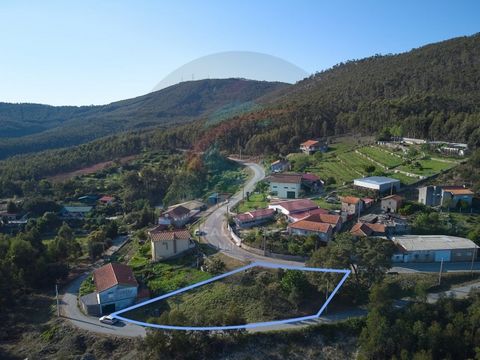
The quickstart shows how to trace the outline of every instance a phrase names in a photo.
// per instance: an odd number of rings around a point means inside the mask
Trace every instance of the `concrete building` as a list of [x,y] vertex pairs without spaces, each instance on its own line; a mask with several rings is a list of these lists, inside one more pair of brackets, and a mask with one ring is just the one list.
[[469,207],[471,207],[473,199],[474,193],[470,189],[462,187],[456,186],[446,186],[442,188],[442,205],[449,208],[454,208],[458,206],[459,202],[463,202]]
[[398,248],[398,252],[394,254],[392,260],[395,262],[438,262],[442,261],[451,262],[467,262],[477,258],[478,250],[478,246],[468,239],[452,236],[440,235],[405,235],[398,236],[393,239]]
[[151,249],[152,261],[157,261],[162,260],[179,255],[180,254],[195,247],[195,243],[191,238],[191,236],[188,230],[180,230],[166,231],[156,228],[148,232],[151,245]]
[[354,186],[366,190],[372,190],[378,192],[379,194],[388,193],[394,193],[400,191],[400,180],[392,178],[380,176],[373,176],[371,177],[367,177],[359,179],[354,179]]
[[381,208],[384,212],[389,213],[394,213],[398,212],[398,209],[402,206],[403,202],[403,198],[401,196],[397,195],[391,195],[381,199]]
[[341,197],[341,211],[349,216],[357,215],[361,213],[364,207],[363,201],[360,198],[352,196],[344,196],[346,197]]
[[89,315],[98,316],[108,314],[125,308],[132,305],[136,302],[138,291],[138,284],[131,269],[127,265],[116,263],[110,263],[97,269],[93,273],[93,280],[95,287],[95,292],[85,295],[80,298],[80,303],[84,311]]
[[442,201],[442,188],[439,186],[426,186],[418,188],[419,193],[418,198],[418,202],[423,204],[427,206],[437,206],[441,205]]
[[456,208],[458,204],[461,200],[470,207],[472,204],[474,193],[470,189],[460,186],[426,186],[418,189],[419,192],[418,201],[423,204],[429,206],[443,206],[451,208]]
[[240,214],[237,214],[233,219],[238,227],[243,228],[247,228],[257,226],[266,222],[273,220],[275,213],[275,209],[259,209]]
[[301,189],[302,178],[302,174],[275,174],[268,177],[267,180],[270,185],[269,192],[274,196],[285,199],[295,199],[299,197]]

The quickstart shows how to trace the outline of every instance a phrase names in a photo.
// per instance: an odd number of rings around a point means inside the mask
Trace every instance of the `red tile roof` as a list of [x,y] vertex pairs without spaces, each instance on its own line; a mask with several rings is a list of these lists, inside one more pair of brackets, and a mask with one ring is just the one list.
[[310,140],[306,141],[300,144],[302,146],[306,147],[310,147],[315,146],[319,144],[319,142],[315,140]]
[[459,188],[444,188],[444,191],[450,192],[451,194],[456,195],[474,195],[474,192],[469,189],[461,187],[457,187]]
[[135,278],[131,268],[126,265],[117,263],[110,263],[103,266],[93,272],[93,277],[96,289],[97,292],[101,292],[110,288],[117,285],[138,286],[138,283]]
[[384,234],[386,230],[386,226],[383,224],[377,224],[363,223],[359,222],[354,225],[350,231],[351,234],[357,236],[370,236],[374,233],[380,234]]
[[300,174],[275,174],[270,176],[266,179],[270,182],[283,183],[291,183],[300,184],[302,179],[302,175]]
[[317,222],[313,221],[301,220],[294,223],[288,225],[288,228],[291,228],[303,230],[319,232],[324,233],[328,233],[332,228],[331,224]]
[[153,241],[164,241],[183,240],[187,240],[191,238],[191,236],[188,230],[179,230],[163,231],[157,228],[155,228],[149,232],[150,240]]
[[341,201],[348,204],[358,204],[361,200],[360,198],[351,196],[344,196],[346,197],[341,197]]
[[341,222],[341,218],[339,215],[329,214],[313,214],[304,219],[305,220],[310,221],[327,223],[336,226]]
[[309,173],[304,173],[306,174],[302,174],[302,180],[310,181],[313,182],[320,181],[320,179],[317,175]]
[[179,205],[174,208],[167,211],[166,213],[173,218],[181,218],[186,215],[190,213],[190,210],[185,207],[181,205]]
[[390,195],[383,198],[381,199],[383,200],[387,200],[391,199],[396,201],[399,202],[403,200],[403,199],[404,198],[399,195],[393,194],[395,195]]
[[311,200],[307,199],[297,199],[299,200],[283,201],[277,203],[273,203],[270,205],[280,206],[282,207],[286,210],[291,213],[306,212],[304,211],[312,210],[318,208],[318,205]]
[[274,215],[275,211],[274,209],[258,209],[252,211],[236,215],[235,218],[242,222],[243,221],[248,221],[262,218],[269,217]]
[[319,208],[315,208],[317,209],[314,209],[302,212],[299,212],[292,214],[289,215],[289,218],[294,219],[292,220],[297,221],[305,218],[315,214],[328,214],[329,212],[330,211],[323,209]]

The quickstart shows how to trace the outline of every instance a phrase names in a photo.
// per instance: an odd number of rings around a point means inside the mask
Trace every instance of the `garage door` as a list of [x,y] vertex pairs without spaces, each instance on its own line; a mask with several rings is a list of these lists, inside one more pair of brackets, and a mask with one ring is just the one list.
[[287,191],[287,198],[290,199],[295,199],[295,191]]
[[442,259],[442,257],[444,261],[450,261],[451,251],[449,250],[440,250],[435,252],[435,260],[436,262],[440,262]]

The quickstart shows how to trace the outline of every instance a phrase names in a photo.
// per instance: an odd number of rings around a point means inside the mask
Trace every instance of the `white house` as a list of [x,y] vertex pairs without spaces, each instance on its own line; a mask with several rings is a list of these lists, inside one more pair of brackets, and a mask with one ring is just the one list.
[[180,230],[166,231],[156,228],[148,232],[151,243],[151,250],[152,260],[155,261],[163,260],[180,254],[195,247],[195,242],[191,238],[191,236],[188,230]]
[[95,286],[95,292],[85,295],[80,298],[80,304],[86,313],[97,316],[108,314],[125,308],[132,305],[136,302],[138,291],[138,284],[132,271],[127,265],[116,263],[110,263],[97,269],[93,273],[93,279]]
[[298,198],[300,193],[302,181],[302,174],[275,174],[270,176],[266,179],[270,185],[269,189],[271,194],[280,198],[289,199],[294,199]]

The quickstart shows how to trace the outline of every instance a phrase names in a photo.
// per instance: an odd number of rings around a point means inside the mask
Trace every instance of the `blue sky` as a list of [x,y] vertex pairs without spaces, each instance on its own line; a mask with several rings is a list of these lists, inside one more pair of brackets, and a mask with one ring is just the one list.
[[364,57],[379,53],[398,53],[429,43],[480,32],[480,1],[409,1],[376,1],[264,0],[140,1],[87,0],[69,1],[25,1],[3,0],[0,4],[0,101],[13,102],[33,102],[53,104],[100,104],[136,96],[149,92],[162,78],[185,63],[205,55],[222,51],[243,50],[270,54],[290,61],[310,73],[324,69],[342,61]]

